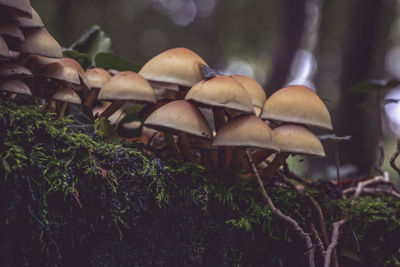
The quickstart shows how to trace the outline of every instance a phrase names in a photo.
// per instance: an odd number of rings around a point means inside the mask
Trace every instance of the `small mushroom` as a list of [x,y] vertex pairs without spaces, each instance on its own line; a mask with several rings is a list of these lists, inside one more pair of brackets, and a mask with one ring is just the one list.
[[275,172],[286,160],[290,153],[312,156],[325,157],[324,149],[320,141],[317,136],[304,126],[297,124],[283,124],[273,130],[273,138],[274,142],[281,152],[277,154],[271,163],[263,170],[262,175],[267,177],[271,177]]
[[242,151],[241,151],[240,147],[245,148],[260,148],[268,151],[270,154],[280,150],[273,141],[272,129],[258,117],[254,115],[242,115],[230,121],[218,130],[213,143],[214,146],[223,147],[235,147],[234,154],[230,163],[226,156],[225,157],[223,167],[230,166],[230,169],[237,168],[240,164]]
[[3,6],[15,9],[16,10],[20,11],[26,14],[26,16],[31,17],[32,17],[32,10],[31,5],[29,0],[0,0],[0,6]]
[[60,110],[58,111],[59,117],[59,118],[63,118],[67,107],[69,102],[70,103],[77,104],[81,104],[81,100],[78,94],[73,90],[69,87],[65,87],[59,90],[58,90],[52,95],[52,99],[56,101],[59,101],[63,103]]
[[111,75],[105,69],[101,68],[92,68],[86,70],[86,76],[89,81],[91,86],[91,90],[85,101],[85,105],[89,107],[92,107],[103,85],[110,79],[111,79]]
[[184,100],[176,100],[164,105],[155,111],[145,120],[144,125],[151,128],[164,132],[166,144],[174,157],[180,158],[180,154],[178,149],[172,136],[173,134],[178,135],[181,143],[182,152],[187,160],[193,160],[193,156],[186,135],[188,134],[212,140],[213,136],[210,128],[202,114],[194,104]]
[[18,18],[17,22],[20,27],[28,28],[35,27],[44,27],[44,25],[40,17],[36,11],[32,8],[31,7],[32,18],[22,17]]
[[32,95],[31,91],[27,85],[23,82],[21,80],[15,79],[10,79],[0,83],[0,91],[7,92],[14,94],[20,94],[27,95],[31,96]]
[[121,107],[126,101],[130,101],[138,103],[156,103],[156,97],[154,91],[146,80],[140,75],[131,71],[125,71],[117,74],[107,81],[103,86],[100,91],[98,96],[98,100],[107,101],[112,101],[112,103],[99,117],[108,117]]

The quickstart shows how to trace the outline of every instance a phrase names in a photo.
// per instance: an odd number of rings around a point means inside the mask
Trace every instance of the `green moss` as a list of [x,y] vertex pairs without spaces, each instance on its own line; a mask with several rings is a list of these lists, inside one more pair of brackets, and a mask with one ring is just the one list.
[[[301,266],[306,264],[303,243],[293,231],[278,218],[274,216],[265,202],[255,181],[243,180],[240,175],[221,174],[216,177],[204,172],[204,168],[196,164],[168,159],[161,159],[146,155],[139,144],[131,143],[108,144],[99,136],[70,129],[71,120],[56,120],[39,105],[17,105],[11,102],[0,100],[0,171],[3,175],[0,179],[0,232],[0,261],[6,266],[18,266],[26,264],[37,266],[170,266],[238,266]],[[325,191],[323,183],[314,185],[301,193],[292,189],[267,185],[267,189],[278,208],[295,219],[308,231],[311,223],[318,226],[318,216],[306,193],[312,196],[322,208],[330,231],[332,221],[345,217],[349,220],[342,229],[339,245],[339,251],[356,251],[364,265],[391,266],[399,261],[400,235],[400,205],[398,201],[388,197],[360,197],[353,206],[350,200],[334,199]],[[344,252],[340,259],[344,266],[355,266],[355,261]]]

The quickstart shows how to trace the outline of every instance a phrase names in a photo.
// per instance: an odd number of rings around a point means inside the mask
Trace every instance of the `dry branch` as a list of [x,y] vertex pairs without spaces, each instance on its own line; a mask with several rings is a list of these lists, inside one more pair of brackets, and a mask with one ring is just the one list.
[[315,261],[314,256],[315,250],[311,240],[310,235],[303,230],[296,220],[284,214],[277,208],[275,206],[272,200],[266,191],[260,176],[248,150],[246,150],[246,156],[248,163],[257,179],[259,185],[262,191],[262,193],[267,203],[270,207],[273,213],[280,218],[292,226],[292,227],[299,235],[304,241],[306,247],[309,260],[309,267],[315,267]]

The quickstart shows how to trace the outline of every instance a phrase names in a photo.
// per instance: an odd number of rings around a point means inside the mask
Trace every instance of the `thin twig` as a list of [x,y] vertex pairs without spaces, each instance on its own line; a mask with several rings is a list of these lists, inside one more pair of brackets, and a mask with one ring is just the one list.
[[330,266],[331,258],[332,253],[334,248],[335,248],[338,243],[339,233],[340,226],[344,224],[347,221],[344,219],[341,220],[336,222],[335,221],[332,225],[333,227],[331,239],[331,242],[325,252],[324,259],[324,267],[328,267]]
[[378,112],[379,128],[379,138],[378,145],[379,155],[379,159],[377,165],[375,166],[375,170],[379,172],[382,175],[384,175],[384,173],[382,169],[382,167],[384,163],[385,155],[384,150],[384,146],[383,127],[383,117],[384,119],[383,109],[381,101],[381,91],[379,90],[377,90],[377,95],[379,106]]
[[[398,199],[400,199],[400,194],[390,187],[391,188],[363,188],[362,193],[370,194],[373,195],[377,195],[381,193],[383,193]],[[356,189],[354,186],[353,188],[349,188],[349,189],[348,193],[356,191]]]
[[320,237],[318,232],[315,227],[313,223],[311,223],[310,228],[311,226],[311,231],[312,231],[316,241],[317,241],[317,246],[319,249],[322,256],[323,257],[324,257],[325,249],[324,245]]
[[260,176],[248,150],[246,150],[246,156],[248,163],[257,179],[259,185],[262,191],[262,193],[267,203],[270,207],[273,213],[277,216],[291,225],[294,230],[298,233],[300,237],[304,240],[309,260],[309,267],[315,267],[315,261],[314,256],[315,250],[310,237],[309,234],[304,231],[298,223],[291,217],[284,214],[277,208],[275,206],[272,200],[266,191]]
[[338,142],[336,141],[334,142],[335,150],[335,160],[336,164],[337,180],[340,191],[340,194],[342,194],[342,186],[340,174],[340,164],[339,153]]
[[395,152],[391,157],[390,160],[390,164],[393,169],[400,175],[400,169],[396,164],[396,162],[395,162],[400,153],[400,138],[398,138],[397,141],[397,148]]

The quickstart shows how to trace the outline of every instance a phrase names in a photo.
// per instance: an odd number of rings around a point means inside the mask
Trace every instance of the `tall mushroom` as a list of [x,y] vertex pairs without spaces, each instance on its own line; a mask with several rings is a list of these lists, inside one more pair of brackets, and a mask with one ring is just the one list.
[[102,68],[92,68],[86,70],[86,76],[89,81],[91,86],[91,90],[85,101],[85,105],[89,107],[92,107],[103,85],[110,79],[111,79],[111,74],[110,76],[109,72]]

